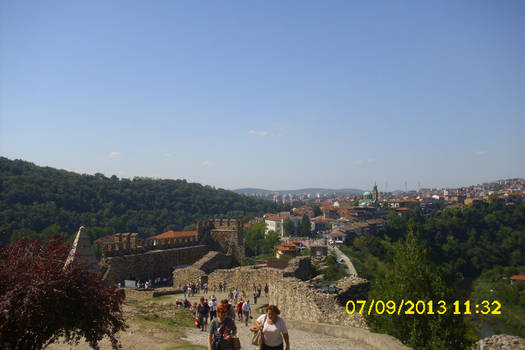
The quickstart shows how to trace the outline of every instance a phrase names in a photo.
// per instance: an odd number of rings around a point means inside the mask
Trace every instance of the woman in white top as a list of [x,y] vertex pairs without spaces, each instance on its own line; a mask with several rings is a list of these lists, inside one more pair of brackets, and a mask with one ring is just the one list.
[[[258,317],[256,321],[256,327],[259,329],[263,329],[263,341],[262,350],[288,350],[290,349],[289,337],[285,321],[280,316],[279,318],[280,310],[274,305],[269,305],[267,308],[267,313]],[[286,345],[283,349],[283,338]]]

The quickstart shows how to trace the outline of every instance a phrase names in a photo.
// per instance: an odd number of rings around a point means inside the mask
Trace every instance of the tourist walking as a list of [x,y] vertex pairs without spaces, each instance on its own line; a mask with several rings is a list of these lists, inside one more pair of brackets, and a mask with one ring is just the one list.
[[254,289],[253,295],[254,301],[254,305],[257,304],[258,292],[255,290]]
[[237,305],[237,311],[238,319],[239,321],[243,321],[243,317],[242,310],[243,302],[244,301],[240,300]]
[[229,303],[227,299],[223,299],[221,302],[222,305],[226,305],[226,307],[228,311],[227,316],[229,317],[233,320],[235,320],[235,308],[230,304]]
[[208,343],[208,350],[233,350],[233,338],[236,334],[237,330],[234,320],[227,316],[228,310],[227,305],[221,304],[217,310],[217,317],[211,323],[209,328]]
[[248,322],[250,318],[251,312],[251,307],[248,299],[243,303],[242,308],[245,324],[247,326],[248,326]]
[[[290,346],[289,337],[285,321],[279,316],[280,310],[274,305],[269,305],[266,310],[266,314],[259,316],[256,321],[256,328],[263,331],[263,343],[260,350],[289,350]],[[285,344],[283,348],[283,339]]]
[[196,316],[198,318],[199,324],[201,328],[201,331],[207,331],[208,318],[209,316],[210,309],[207,303],[205,302],[204,297],[200,297],[200,303],[197,307]]
[[232,302],[233,300],[233,292],[230,290],[228,294],[228,298],[229,302]]
[[217,315],[217,304],[215,295],[212,295],[210,300],[208,303],[208,305],[210,309],[210,323]]
[[265,296],[268,297],[269,288],[267,283],[266,283],[264,288]]

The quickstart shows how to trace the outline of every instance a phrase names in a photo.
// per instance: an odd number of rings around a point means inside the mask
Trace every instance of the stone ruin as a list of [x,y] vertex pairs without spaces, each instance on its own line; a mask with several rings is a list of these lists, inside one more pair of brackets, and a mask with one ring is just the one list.
[[368,281],[357,277],[348,277],[339,281],[336,286],[337,293],[333,294],[324,293],[318,289],[316,281],[311,279],[313,270],[310,257],[298,257],[291,260],[287,268],[283,269],[271,268],[263,264],[230,268],[219,268],[216,264],[221,256],[210,253],[194,265],[173,272],[173,287],[179,288],[189,282],[198,282],[206,281],[210,285],[218,286],[220,282],[226,282],[228,289],[237,288],[251,293],[253,284],[264,286],[267,282],[270,290],[268,303],[278,305],[284,318],[292,320],[324,323],[362,328],[367,328],[364,318],[361,314],[347,315],[345,308],[346,302],[350,300],[367,299],[370,285]]
[[136,233],[121,233],[113,235],[113,241],[103,244],[101,248],[102,256],[102,272],[105,279],[112,282],[121,282],[127,279],[138,280],[154,279],[158,277],[169,276],[174,269],[194,264],[210,251],[221,253],[232,261],[229,266],[238,266],[245,255],[243,226],[240,220],[228,219],[211,219],[197,222],[197,230],[186,236],[159,239],[149,238],[143,239]]

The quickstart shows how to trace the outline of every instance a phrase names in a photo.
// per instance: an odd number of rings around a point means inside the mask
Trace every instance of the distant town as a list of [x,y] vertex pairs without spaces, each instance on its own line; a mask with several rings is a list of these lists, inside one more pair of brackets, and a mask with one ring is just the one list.
[[[443,200],[448,201],[445,197],[454,194],[458,194],[462,199],[475,198],[481,198],[493,196],[506,196],[518,193],[523,193],[525,189],[525,179],[521,178],[513,178],[494,181],[465,187],[453,188],[421,188],[417,190],[394,191],[390,192],[382,191],[379,192],[379,201],[383,204],[389,200],[393,199],[406,198],[418,199],[437,196]],[[244,195],[259,198],[270,199],[276,202],[287,203],[291,203],[301,201],[307,204],[312,203],[319,203],[319,200],[330,201],[355,201],[368,192],[357,189],[322,189],[318,188],[294,190],[288,190],[274,191],[252,188],[232,190],[235,192]]]
[[241,190],[244,195],[270,199],[284,203],[301,203],[301,205],[293,208],[291,212],[267,213],[250,221],[249,225],[264,221],[266,225],[265,235],[273,231],[283,238],[281,245],[276,247],[276,254],[277,258],[284,255],[295,255],[299,253],[301,247],[305,242],[301,239],[295,242],[290,240],[285,237],[304,236],[301,231],[302,221],[308,219],[310,223],[312,237],[324,238],[324,244],[341,244],[351,237],[373,234],[384,229],[388,220],[387,209],[393,210],[400,216],[408,215],[410,211],[416,209],[424,215],[429,215],[438,210],[448,210],[460,208],[467,206],[479,207],[488,203],[495,198],[503,201],[508,205],[514,205],[522,202],[524,198],[525,179],[515,178],[459,188],[422,188],[417,191],[397,192],[379,192],[377,186],[373,187],[371,191],[356,193],[360,190],[325,190],[314,192],[310,190],[283,191],[273,192],[261,190],[249,191]]

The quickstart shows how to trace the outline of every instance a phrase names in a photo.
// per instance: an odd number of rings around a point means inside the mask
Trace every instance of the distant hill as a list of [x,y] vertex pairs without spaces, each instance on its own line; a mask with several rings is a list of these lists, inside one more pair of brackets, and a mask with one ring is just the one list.
[[87,175],[41,166],[21,160],[11,160],[0,156],[0,242],[24,236],[47,236],[52,232],[68,236],[76,232],[81,225],[85,226],[92,239],[118,232],[137,232],[145,237],[171,230],[182,230],[195,224],[197,220],[213,217],[234,218],[242,218],[290,209],[289,207],[266,200],[251,198],[223,189],[217,189],[196,183],[189,183],[184,180],[163,180],[146,178],[120,179],[115,176],[107,178],[103,174]]
[[251,193],[264,194],[272,193],[287,194],[291,193],[294,194],[318,194],[316,193],[325,194],[331,193],[350,194],[363,194],[365,191],[357,189],[330,189],[314,188],[310,188],[291,190],[281,190],[275,191],[263,189],[253,188],[243,188],[239,189],[232,190],[235,192],[241,194],[253,194]]

